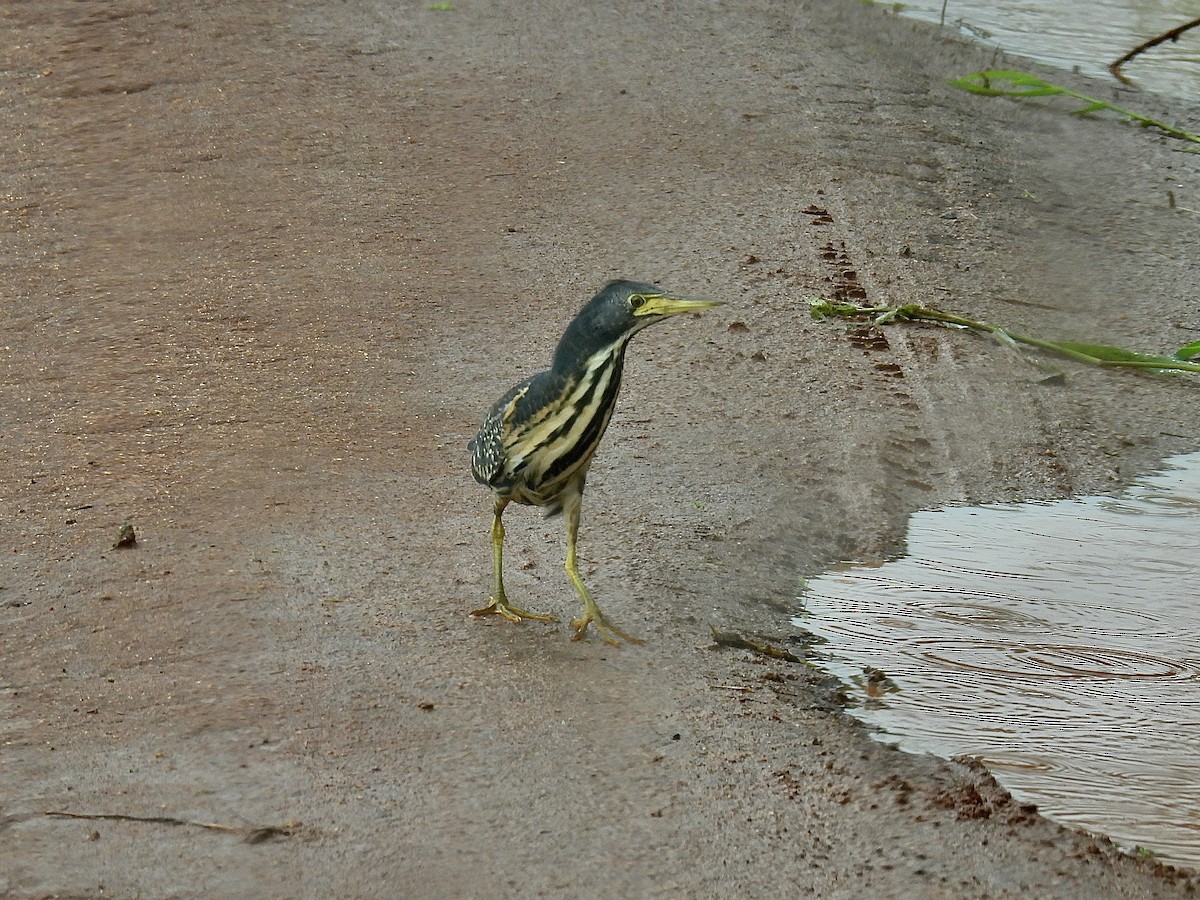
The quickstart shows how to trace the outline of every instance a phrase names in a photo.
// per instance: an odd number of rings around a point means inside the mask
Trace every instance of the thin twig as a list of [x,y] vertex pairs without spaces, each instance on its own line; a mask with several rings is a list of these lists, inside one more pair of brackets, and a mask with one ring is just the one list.
[[142,816],[123,814],[105,814],[77,813],[65,811],[43,811],[44,816],[82,820],[98,820],[123,821],[193,827],[233,834],[241,834],[247,843],[260,843],[275,837],[294,835],[302,823],[290,822],[278,826],[245,827],[188,820],[167,816]]
[[718,646],[750,650],[761,655],[796,663],[802,663],[805,661],[788,651],[766,642],[752,639],[735,632],[720,631],[715,627],[710,625],[714,642]]
[[1121,70],[1122,65],[1142,53],[1166,41],[1176,42],[1183,33],[1192,28],[1200,25],[1200,18],[1196,18],[1139,45],[1109,65],[1110,72],[1121,82],[1127,84],[1131,83],[1129,79],[1125,77]]

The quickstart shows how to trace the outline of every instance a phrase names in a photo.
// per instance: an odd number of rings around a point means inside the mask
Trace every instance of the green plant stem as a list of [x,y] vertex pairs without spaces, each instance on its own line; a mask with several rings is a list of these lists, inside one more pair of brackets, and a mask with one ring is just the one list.
[[[1196,373],[1200,373],[1200,364],[1171,357],[1152,356],[1098,345],[1081,345],[1074,342],[1055,342],[1016,333],[995,325],[973,320],[937,309],[913,304],[896,307],[870,306],[834,302],[818,298],[809,301],[814,315],[819,318],[834,316],[850,318],[868,316],[877,324],[886,324],[895,320],[930,321],[964,328],[991,335],[1010,348],[1020,344],[1057,354],[1088,365]],[[1111,358],[1087,352],[1082,346],[1091,347],[1100,352],[1111,354]]]
[[[1083,108],[1072,111],[1076,116],[1107,110],[1137,123],[1143,127],[1152,127],[1179,139],[1200,144],[1200,136],[1152,118],[1146,115],[1109,102],[1088,96],[1076,90],[1048,82],[1024,72],[1008,70],[986,70],[951,80],[950,84],[966,91],[985,96],[1000,96],[1018,98],[1043,97],[1059,95],[1069,96],[1086,104]],[[997,86],[993,83],[1007,84],[1012,86]]]

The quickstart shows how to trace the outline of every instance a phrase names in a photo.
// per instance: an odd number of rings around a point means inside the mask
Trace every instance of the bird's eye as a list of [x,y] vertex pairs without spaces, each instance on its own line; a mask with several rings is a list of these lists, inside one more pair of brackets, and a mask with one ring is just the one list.
[[636,310],[640,308],[645,304],[646,300],[644,296],[638,294],[634,294],[629,297],[629,302],[632,309]]

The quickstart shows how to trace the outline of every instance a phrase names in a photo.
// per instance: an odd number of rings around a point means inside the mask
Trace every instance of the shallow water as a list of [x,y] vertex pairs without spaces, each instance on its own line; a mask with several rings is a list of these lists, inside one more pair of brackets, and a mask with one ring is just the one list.
[[[945,23],[986,44],[1069,70],[1076,67],[1086,74],[1112,79],[1106,67],[1139,44],[1200,16],[1194,0],[1064,0],[1053,4],[1039,0],[947,0]],[[1200,89],[1200,27],[1184,33],[1177,42],[1167,42],[1147,51],[1123,67],[1124,75],[1141,88],[1193,100]],[[900,13],[936,23],[941,20],[943,0],[915,0],[901,4]]]
[[[810,580],[802,597],[806,612],[795,624],[823,638],[828,670],[853,683],[850,693],[862,703],[855,713],[913,752],[979,755],[1011,793],[1060,821],[1107,834],[1122,846],[1141,846],[1172,862],[1200,868],[1200,524],[1200,457],[1199,453],[1170,460],[1164,473],[1144,479],[1120,497],[1095,497],[1061,502],[946,509],[916,513],[909,522],[908,555],[874,568],[852,567]],[[878,677],[867,685],[866,667],[882,670],[898,689],[890,693]]]

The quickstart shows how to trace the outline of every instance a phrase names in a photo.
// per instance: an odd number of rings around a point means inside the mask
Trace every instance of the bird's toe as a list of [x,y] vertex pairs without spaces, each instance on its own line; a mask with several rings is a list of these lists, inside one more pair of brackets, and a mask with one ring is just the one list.
[[558,622],[557,618],[551,615],[535,613],[512,606],[504,599],[492,598],[485,607],[470,612],[471,617],[481,617],[491,615],[499,615],[512,622],[519,624],[526,619],[530,620],[548,622]]
[[571,640],[576,641],[583,640],[586,636],[589,624],[595,624],[597,632],[604,641],[612,646],[619,646],[622,641],[633,644],[642,644],[644,641],[625,632],[619,628],[611,624],[598,608],[591,610],[585,610],[584,616],[570,621],[574,631]]

